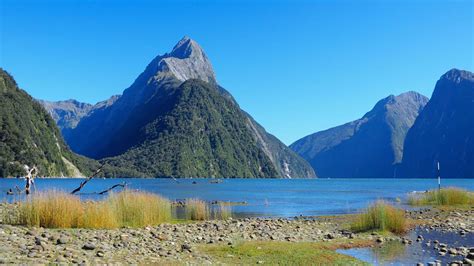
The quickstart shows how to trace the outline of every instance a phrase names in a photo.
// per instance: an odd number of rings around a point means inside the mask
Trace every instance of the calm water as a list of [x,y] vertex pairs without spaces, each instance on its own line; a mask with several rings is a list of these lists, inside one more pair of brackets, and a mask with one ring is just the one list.
[[[437,240],[448,245],[448,248],[454,248],[462,246],[466,247],[470,247],[474,246],[474,233],[469,233],[464,236],[459,235],[458,233],[451,232],[443,233],[445,232],[431,231],[427,232],[421,229],[418,229],[409,233],[408,238],[412,239],[413,243],[412,245],[405,245],[398,241],[387,242],[382,245],[371,248],[358,248],[346,250],[338,250],[339,253],[349,255],[374,265],[413,265],[419,262],[426,264],[437,260],[441,261],[441,265],[446,265],[453,261],[459,260],[463,261],[463,256],[452,256],[448,254],[444,256],[438,256],[438,250],[434,249],[434,245],[426,246],[426,242],[429,240]],[[418,235],[423,235],[424,239],[423,242],[417,242],[415,241]]]
[[[273,216],[290,217],[300,215],[324,215],[353,213],[365,207],[371,202],[378,199],[383,199],[398,204],[403,204],[408,192],[425,190],[437,188],[437,180],[415,179],[292,179],[225,179],[222,183],[212,184],[209,179],[181,179],[177,182],[171,179],[93,179],[83,188],[83,193],[102,191],[115,184],[127,181],[129,188],[142,190],[156,193],[171,199],[199,198],[210,201],[217,200],[237,202],[245,201],[249,205],[233,207],[233,212],[240,216]],[[78,186],[82,179],[36,179],[37,190],[59,189],[57,190],[71,191]],[[16,185],[23,187],[24,179],[0,179],[0,200],[12,200],[12,196],[7,196],[6,191]],[[443,180],[443,186],[458,186],[474,191],[474,180],[464,179]],[[83,198],[97,198],[97,195],[82,195]],[[402,202],[397,202],[396,198],[400,198]]]

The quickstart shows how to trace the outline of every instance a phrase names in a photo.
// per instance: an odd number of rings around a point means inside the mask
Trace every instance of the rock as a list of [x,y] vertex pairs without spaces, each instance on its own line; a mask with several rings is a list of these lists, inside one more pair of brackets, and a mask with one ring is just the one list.
[[82,249],[87,250],[92,250],[96,249],[96,247],[93,243],[89,242],[85,244],[82,248]]
[[38,234],[35,230],[34,231],[33,229],[28,231],[27,230],[26,235],[35,236]]
[[458,253],[456,249],[452,248],[450,248],[449,250],[448,248],[448,253],[451,255],[457,255]]
[[181,246],[181,250],[184,251],[192,252],[192,247],[188,244],[184,243],[186,244],[182,244]]
[[96,254],[97,257],[104,257],[105,253],[102,251],[98,251]]
[[469,258],[464,258],[463,263],[464,264],[470,265],[474,265],[474,260],[468,259]]
[[265,262],[263,261],[257,261],[257,264],[263,264]]
[[42,245],[42,239],[39,237],[35,237],[35,244],[38,245]]
[[328,233],[326,236],[327,239],[334,239],[335,237],[332,233]]
[[68,240],[64,237],[61,237],[57,239],[56,244],[58,245],[62,245],[67,244]]
[[381,243],[385,242],[383,241],[385,240],[381,237],[378,237],[376,240],[376,242]]

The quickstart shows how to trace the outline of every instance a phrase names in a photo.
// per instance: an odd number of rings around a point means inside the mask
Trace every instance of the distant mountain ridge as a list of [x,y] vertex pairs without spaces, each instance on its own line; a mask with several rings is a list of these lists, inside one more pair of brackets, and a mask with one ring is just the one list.
[[86,116],[93,108],[92,104],[78,102],[77,100],[71,99],[70,100],[60,101],[54,102],[42,100],[38,100],[43,106],[50,114],[57,124],[60,129],[69,128],[73,128],[77,126],[82,117]]
[[[154,58],[135,82],[110,104],[102,108],[93,108],[84,115],[71,115],[72,119],[81,116],[76,127],[63,128],[64,137],[74,151],[96,159],[101,159],[118,168],[125,169],[134,169],[128,175],[149,177],[160,176],[189,177],[202,176],[229,177],[315,177],[315,173],[309,164],[276,138],[268,133],[246,113],[242,111],[231,95],[223,88],[218,85],[211,63],[200,46],[192,39],[185,37],[177,43],[171,52]],[[196,95],[193,99],[189,94]]]
[[360,119],[307,136],[290,145],[291,149],[298,153],[312,165],[319,177],[358,177],[362,178],[383,177],[394,177],[395,173],[395,165],[401,161],[403,152],[403,146],[406,134],[413,124],[419,113],[428,102],[428,98],[416,92],[408,92],[395,96],[391,95],[379,101],[372,110],[367,113]]
[[453,69],[443,75],[437,82],[432,97],[408,133],[405,142],[405,150],[400,170],[401,174],[405,177],[428,178],[433,178],[437,176],[437,161],[441,167],[441,176],[447,178],[474,178],[474,74],[468,71]]

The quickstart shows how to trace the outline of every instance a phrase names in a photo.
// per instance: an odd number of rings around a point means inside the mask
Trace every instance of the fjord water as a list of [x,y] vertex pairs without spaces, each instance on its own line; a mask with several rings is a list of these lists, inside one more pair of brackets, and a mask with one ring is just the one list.
[[[409,232],[406,237],[413,241],[413,245],[405,245],[398,241],[391,241],[387,242],[382,245],[378,245],[366,248],[355,248],[344,250],[338,250],[339,253],[349,255],[374,265],[414,265],[417,261],[426,264],[440,259],[442,265],[447,265],[451,262],[457,260],[463,261],[463,256],[459,255],[439,256],[438,251],[431,246],[426,246],[426,240],[432,241],[437,240],[451,247],[461,247],[459,246],[469,247],[474,246],[474,233],[468,233],[462,236],[455,232],[451,232],[429,231],[418,228]],[[423,235],[425,241],[421,242],[416,242],[417,235]]]
[[[223,179],[221,183],[211,183],[211,179],[142,179],[103,179],[97,178],[92,180],[83,188],[81,197],[85,199],[96,199],[102,197],[96,194],[86,194],[105,190],[115,184],[126,182],[129,189],[135,189],[159,194],[172,200],[178,200],[188,198],[198,198],[209,201],[219,201],[246,202],[247,204],[233,207],[233,212],[237,216],[283,217],[345,214],[358,212],[372,202],[381,199],[391,202],[396,205],[405,205],[408,193],[415,191],[422,191],[437,188],[437,179],[431,179]],[[48,178],[50,179],[36,179],[37,190],[42,191],[54,189],[68,192],[79,186],[82,179],[63,178],[59,179]],[[13,200],[16,196],[7,196],[6,192],[17,185],[22,188],[24,184],[24,179],[0,179],[0,200],[7,201]],[[474,190],[474,179],[447,179],[441,181],[444,187],[453,186]]]

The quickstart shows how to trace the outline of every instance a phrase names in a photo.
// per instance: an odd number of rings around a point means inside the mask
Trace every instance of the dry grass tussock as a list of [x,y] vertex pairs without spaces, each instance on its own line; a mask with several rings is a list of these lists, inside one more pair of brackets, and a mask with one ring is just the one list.
[[431,190],[425,193],[413,195],[409,195],[408,202],[410,205],[417,206],[429,205],[438,206],[449,206],[474,205],[474,193],[463,189],[452,187],[444,188],[440,190]]
[[[119,193],[112,193],[102,200],[96,201],[81,201],[79,197],[63,192],[54,190],[38,193],[30,196],[26,201],[20,202],[17,214],[8,218],[9,223],[31,226],[50,228],[98,228],[108,229],[126,227],[142,227],[170,222],[176,219],[174,208],[169,200],[152,193],[139,192],[126,190]],[[230,207],[220,204],[211,209],[206,202],[198,199],[187,199],[185,206],[186,220],[228,219],[231,215]]]
[[394,207],[383,201],[377,201],[366,209],[363,213],[359,214],[351,225],[351,229],[357,232],[372,231],[370,230],[381,231],[388,231],[393,233],[400,234],[404,233],[407,229],[408,224],[405,217],[403,210]]

